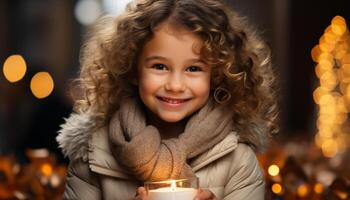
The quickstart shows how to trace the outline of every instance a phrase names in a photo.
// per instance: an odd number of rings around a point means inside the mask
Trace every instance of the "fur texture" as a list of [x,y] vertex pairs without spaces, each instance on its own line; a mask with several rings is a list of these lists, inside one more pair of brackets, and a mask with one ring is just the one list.
[[85,113],[81,114],[72,113],[69,118],[65,119],[65,123],[61,125],[61,129],[56,139],[59,144],[59,148],[61,148],[64,155],[71,160],[75,160],[81,158],[86,161],[87,159],[87,155],[89,146],[88,142],[92,135],[95,131],[97,126],[96,127],[96,122],[91,115]]

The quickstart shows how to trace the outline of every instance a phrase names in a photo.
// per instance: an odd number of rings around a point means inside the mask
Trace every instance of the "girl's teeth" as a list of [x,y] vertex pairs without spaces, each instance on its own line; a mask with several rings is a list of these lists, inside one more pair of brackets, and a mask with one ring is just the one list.
[[169,103],[174,104],[178,104],[184,102],[184,100],[175,100],[171,99],[163,98],[163,100]]

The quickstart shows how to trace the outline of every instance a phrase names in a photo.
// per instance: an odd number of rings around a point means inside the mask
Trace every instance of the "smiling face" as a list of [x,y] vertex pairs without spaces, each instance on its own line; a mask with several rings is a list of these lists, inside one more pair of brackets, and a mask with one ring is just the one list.
[[138,59],[138,76],[139,94],[143,102],[150,111],[164,121],[169,122],[177,122],[192,114],[203,106],[207,102],[210,91],[210,75],[211,73],[210,66],[203,61],[199,54],[201,48],[203,44],[201,39],[192,33],[183,29],[179,29],[164,23],[159,26],[154,32],[153,38],[146,42]]

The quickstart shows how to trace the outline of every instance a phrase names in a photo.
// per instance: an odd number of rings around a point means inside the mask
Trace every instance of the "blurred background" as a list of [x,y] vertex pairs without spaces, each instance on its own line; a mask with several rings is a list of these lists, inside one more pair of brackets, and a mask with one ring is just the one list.
[[[324,1],[281,0],[226,0],[236,11],[247,18],[250,24],[254,25],[272,49],[275,70],[278,75],[280,92],[280,106],[281,130],[265,153],[258,155],[262,165],[266,170],[267,184],[267,199],[320,199],[324,198],[349,199],[350,161],[349,155],[350,135],[348,112],[350,108],[350,88],[347,87],[350,82],[350,47],[349,31],[350,9],[348,0]],[[103,14],[111,14],[116,15],[122,11],[129,0],[0,0],[0,7],[0,115],[0,199],[60,199],[65,178],[65,168],[68,161],[62,156],[55,140],[60,126],[72,111],[72,101],[68,91],[72,80],[77,77],[79,69],[79,52],[87,27]]]

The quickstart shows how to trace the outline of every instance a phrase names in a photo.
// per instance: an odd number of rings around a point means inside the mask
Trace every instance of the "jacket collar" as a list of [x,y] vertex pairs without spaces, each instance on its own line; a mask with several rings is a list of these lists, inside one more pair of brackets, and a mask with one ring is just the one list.
[[[73,114],[66,120],[66,123],[62,125],[59,134],[56,138],[62,151],[70,160],[83,159],[84,161],[88,161],[90,169],[97,173],[125,179],[130,179],[132,178],[131,174],[119,165],[112,154],[109,147],[107,127],[97,128],[95,121],[89,114]],[[201,154],[189,162],[190,165],[195,172],[231,152],[237,147],[238,141],[238,135],[234,132],[232,132],[210,150]]]
[[69,118],[65,118],[65,123],[61,125],[61,129],[57,132],[59,133],[56,139],[59,145],[62,150],[63,154],[71,160],[82,159],[87,162],[88,150],[88,144],[90,139],[95,131],[97,126],[96,121],[92,116],[87,113],[78,114],[72,113]]

